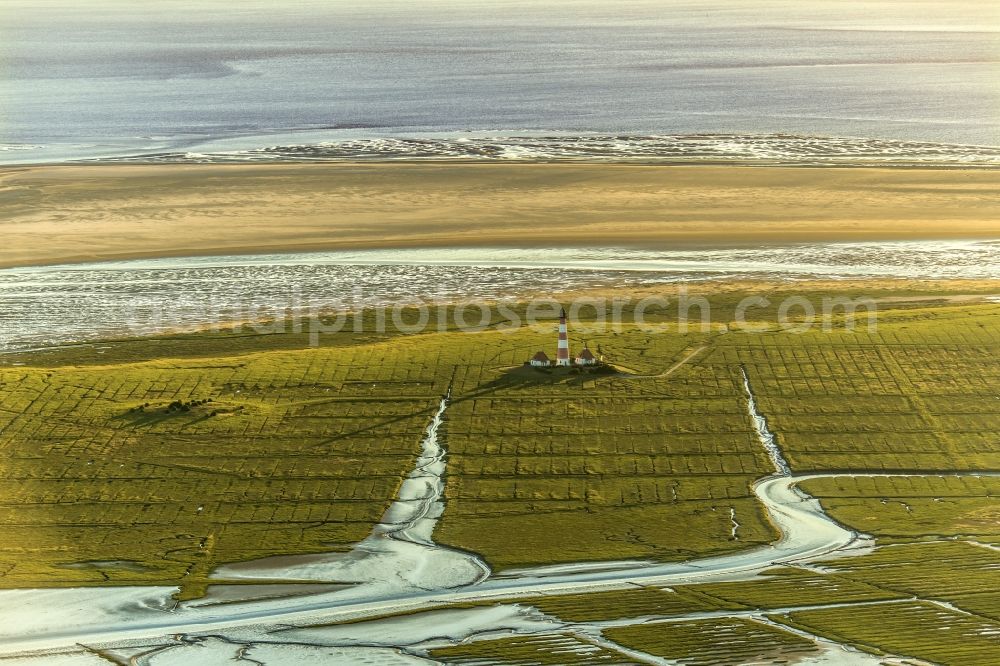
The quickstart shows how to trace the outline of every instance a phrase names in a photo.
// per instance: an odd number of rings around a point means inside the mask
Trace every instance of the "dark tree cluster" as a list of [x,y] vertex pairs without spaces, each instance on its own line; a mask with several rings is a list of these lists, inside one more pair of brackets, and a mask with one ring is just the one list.
[[200,406],[212,402],[211,398],[207,399],[187,401],[174,401],[169,404],[167,408],[167,413],[180,412],[189,412],[191,408]]

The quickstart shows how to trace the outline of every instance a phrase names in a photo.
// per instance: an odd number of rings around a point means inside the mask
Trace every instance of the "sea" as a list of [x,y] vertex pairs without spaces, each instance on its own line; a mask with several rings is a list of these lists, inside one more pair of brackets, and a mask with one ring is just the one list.
[[159,162],[471,159],[618,160],[820,164],[945,164],[995,166],[1000,161],[1000,4],[992,0],[696,0],[364,0],[131,1],[127,0],[0,0],[0,164],[105,160]]

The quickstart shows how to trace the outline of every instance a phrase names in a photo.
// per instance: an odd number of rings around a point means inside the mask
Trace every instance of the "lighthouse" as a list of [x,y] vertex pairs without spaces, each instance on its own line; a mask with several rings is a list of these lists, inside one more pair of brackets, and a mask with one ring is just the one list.
[[571,366],[568,341],[566,315],[564,307],[560,314],[558,344],[556,366]]

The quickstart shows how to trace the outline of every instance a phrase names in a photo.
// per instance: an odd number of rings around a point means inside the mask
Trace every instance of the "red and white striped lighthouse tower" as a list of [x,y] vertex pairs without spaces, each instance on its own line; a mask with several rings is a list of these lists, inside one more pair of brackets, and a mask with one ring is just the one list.
[[558,345],[556,366],[567,366],[571,365],[568,342],[566,316],[565,309],[563,308],[560,315]]

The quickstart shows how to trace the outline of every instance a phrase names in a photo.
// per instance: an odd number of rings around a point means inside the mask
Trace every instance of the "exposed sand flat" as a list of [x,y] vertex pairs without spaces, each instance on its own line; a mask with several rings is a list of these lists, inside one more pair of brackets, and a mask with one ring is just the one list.
[[0,267],[143,257],[386,247],[485,246],[620,246],[670,247],[679,243],[713,245],[755,242],[968,238],[996,237],[1000,231],[1000,170],[623,165],[619,164],[515,164],[438,162],[434,163],[354,163],[262,165],[64,165],[0,169]]

